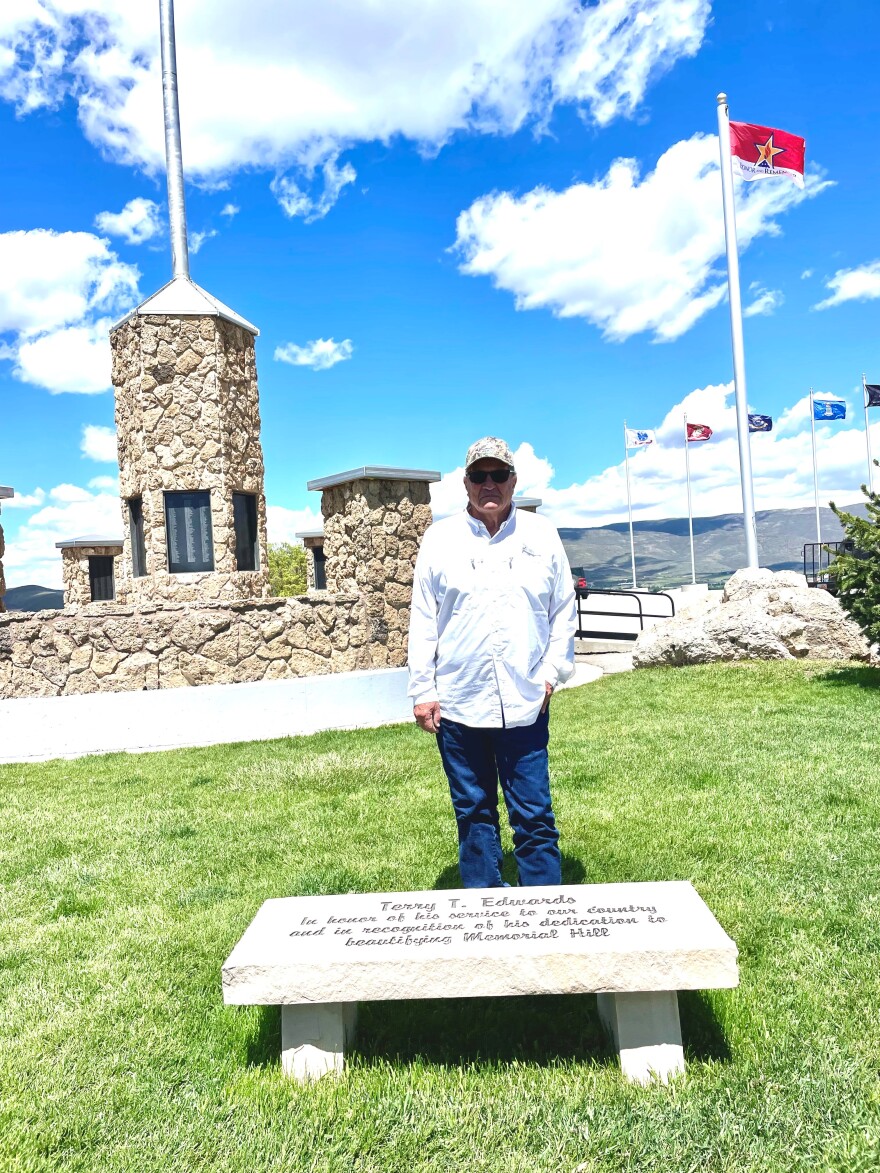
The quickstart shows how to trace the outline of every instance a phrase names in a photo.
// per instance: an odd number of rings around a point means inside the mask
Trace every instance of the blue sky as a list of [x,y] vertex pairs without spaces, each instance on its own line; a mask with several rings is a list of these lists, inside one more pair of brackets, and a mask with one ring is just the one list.
[[[877,77],[872,51],[880,33],[880,8],[863,2],[655,0],[346,0],[332,6],[304,0],[178,0],[178,55],[193,278],[255,323],[271,538],[278,541],[311,524],[319,504],[306,480],[365,463],[439,469],[438,512],[457,506],[464,451],[480,434],[502,434],[517,452],[520,492],[542,496],[548,516],[564,526],[599,524],[626,516],[621,424],[658,430],[658,446],[632,455],[635,516],[675,516],[686,512],[681,414],[714,427],[714,439],[691,453],[695,513],[706,515],[740,508],[714,95],[728,91],[732,118],[781,128],[807,137],[807,185],[737,182],[747,366],[750,407],[774,416],[774,433],[752,439],[757,508],[813,503],[807,395],[810,386],[849,400],[846,423],[819,427],[822,498],[855,501],[867,473],[860,379],[880,382]],[[7,0],[0,15],[0,132],[3,144],[0,214],[0,481],[17,491],[3,507],[8,584],[60,582],[57,539],[119,530],[107,326],[169,279],[156,5],[107,0]],[[880,455],[880,411],[874,410],[873,450]]]

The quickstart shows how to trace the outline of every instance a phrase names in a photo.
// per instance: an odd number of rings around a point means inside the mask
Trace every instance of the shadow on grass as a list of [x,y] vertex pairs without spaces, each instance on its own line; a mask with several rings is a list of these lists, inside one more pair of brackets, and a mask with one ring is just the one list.
[[[616,1051],[600,1024],[595,996],[575,995],[530,995],[493,998],[455,998],[414,1001],[364,1003],[360,1006],[357,1035],[350,1052],[368,1063],[375,1060],[406,1064],[416,1061],[451,1066],[520,1062],[548,1067],[560,1061],[589,1060],[606,1065],[616,1065]],[[688,1061],[730,1061],[730,1049],[706,997],[699,991],[679,993],[683,1043]]]
[[[586,878],[586,871],[583,864],[579,858],[567,855],[563,852],[561,856],[562,884],[576,884],[584,882]],[[433,885],[433,890],[461,889],[462,885],[458,864],[453,864],[444,869],[437,877]],[[517,886],[517,871],[513,851],[505,851],[502,869],[502,879],[512,886]]]
[[352,1052],[367,1061],[378,1060],[408,1063],[418,1059],[431,1064],[456,1065],[520,1061],[545,1066],[562,1059],[599,1058],[609,1063],[615,1056],[598,1019],[595,999],[574,995],[532,995],[519,997],[434,999],[417,1001],[367,1003],[360,1007],[357,1036]]
[[702,991],[679,991],[678,998],[682,1037],[686,1058],[701,1061],[713,1060],[726,1062],[731,1060],[731,1053],[727,1039],[708,998]]
[[880,689],[880,669],[868,666],[862,667],[850,667],[834,670],[830,670],[813,678],[818,682],[835,686],[856,687],[870,689]]
[[281,1006],[276,1006],[257,1006],[256,1029],[248,1040],[246,1050],[246,1062],[248,1067],[268,1067],[280,1063],[281,1043]]
[[[616,1054],[599,1021],[595,997],[587,995],[530,995],[517,997],[436,999],[361,1003],[359,1010],[357,1034],[349,1053],[368,1063],[381,1061],[404,1064],[416,1061],[452,1066],[518,1062],[548,1067],[561,1060],[592,1060],[608,1066],[616,1063]],[[683,1042],[688,1062],[709,1060],[730,1061],[730,1048],[706,996],[698,990],[678,993]],[[259,1007],[255,1030],[247,1043],[246,1060],[249,1067],[271,1067],[279,1064],[281,1043],[280,1006]]]

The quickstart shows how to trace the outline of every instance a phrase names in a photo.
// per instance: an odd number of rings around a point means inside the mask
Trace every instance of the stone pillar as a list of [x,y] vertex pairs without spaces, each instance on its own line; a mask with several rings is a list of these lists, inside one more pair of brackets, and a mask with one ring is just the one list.
[[368,466],[308,482],[308,489],[322,491],[325,566],[328,592],[359,593],[363,597],[374,666],[402,666],[405,662],[414,563],[422,536],[432,520],[428,485],[440,479],[440,472]]
[[[2,525],[0,523],[0,613],[4,613],[6,610],[4,599],[6,592],[6,586],[2,561],[5,551],[5,543]],[[5,486],[0,486],[0,500],[12,498],[14,496],[14,492],[12,488]]]
[[[107,538],[77,538],[56,543],[56,548],[62,552],[62,572],[65,607],[85,606],[97,601],[125,602],[125,583],[120,574],[120,564],[123,552],[123,543],[121,539]],[[96,600],[93,596],[91,585],[90,558],[113,558],[113,590],[112,597]]]
[[326,589],[323,552],[324,534],[323,529],[298,532],[294,536],[303,542],[306,554],[307,580],[307,588],[309,592]]
[[[186,287],[184,295],[204,298],[205,313],[153,313],[150,309],[176,305],[182,294],[159,291],[111,333],[124,539],[123,575],[126,596],[131,603],[197,600],[234,600],[269,597],[264,476],[253,330],[234,315],[212,309],[219,305],[196,287]],[[170,572],[165,494],[183,491],[209,493],[213,569]],[[251,496],[255,507],[255,542],[244,548],[257,551],[256,570],[241,569],[237,555],[233,496],[236,492]],[[144,565],[133,564],[131,499],[141,499]],[[191,541],[202,557],[210,551],[203,538]],[[188,538],[184,534],[178,545],[178,559]]]
[[538,508],[543,504],[542,499],[536,498],[523,497],[521,498],[514,498],[514,502],[518,510],[532,513],[536,513]]

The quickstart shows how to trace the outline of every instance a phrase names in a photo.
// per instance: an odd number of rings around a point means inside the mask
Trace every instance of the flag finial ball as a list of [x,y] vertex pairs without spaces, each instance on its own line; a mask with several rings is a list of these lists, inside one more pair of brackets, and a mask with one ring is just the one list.
[[717,104],[720,105],[727,103],[727,94],[722,92],[717,95]]

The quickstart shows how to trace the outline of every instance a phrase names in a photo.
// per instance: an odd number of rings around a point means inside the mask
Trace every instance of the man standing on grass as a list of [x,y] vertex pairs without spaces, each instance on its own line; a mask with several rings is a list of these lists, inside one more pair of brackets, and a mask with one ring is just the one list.
[[415,567],[409,636],[409,692],[418,726],[436,735],[458,826],[460,872],[464,887],[502,887],[498,797],[499,779],[509,813],[520,885],[558,884],[561,880],[558,838],[551,802],[547,753],[550,697],[556,685],[568,679],[574,668],[575,597],[569,565],[557,532],[545,518],[517,510],[513,502],[516,478],[512,454],[504,440],[489,436],[470,446],[465,462],[466,511],[433,524],[424,535]]

